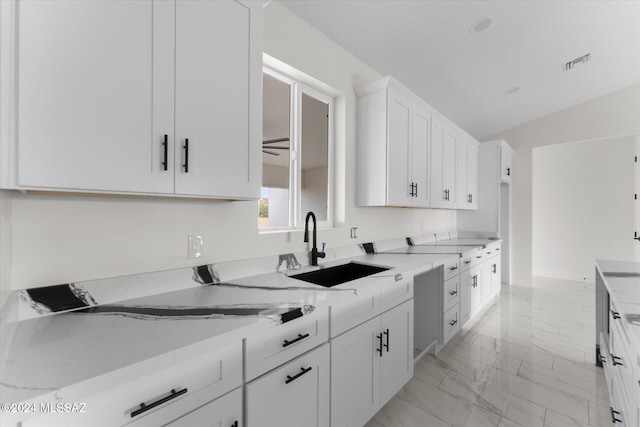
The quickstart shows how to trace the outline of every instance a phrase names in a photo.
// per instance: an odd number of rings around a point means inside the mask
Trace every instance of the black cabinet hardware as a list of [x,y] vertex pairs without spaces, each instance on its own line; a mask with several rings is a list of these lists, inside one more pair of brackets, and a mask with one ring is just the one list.
[[616,415],[620,415],[622,414],[618,411],[616,411],[611,407],[610,407],[612,419],[612,423],[620,423],[623,421],[620,419],[616,418]]
[[457,264],[456,266],[453,266],[449,267],[450,272],[451,271],[454,271],[458,269],[458,268]]
[[418,183],[415,183],[415,192],[414,196],[417,197],[418,197]]
[[474,288],[477,287],[478,283],[478,276],[476,275],[475,274],[472,278],[472,285]]
[[471,260],[465,260],[464,263],[466,264],[470,264],[471,262]]
[[230,426],[233,427],[238,427],[239,425],[238,421],[237,420]]
[[618,357],[611,353],[612,361],[613,366],[618,366],[618,365],[623,366],[625,365],[621,362],[618,361],[622,361],[622,358]]
[[510,167],[508,168],[507,169],[507,176],[510,176],[510,169],[511,171]]
[[480,255],[475,257],[478,259],[481,259],[482,257],[482,255]]
[[163,168],[164,172],[168,170],[168,136],[169,135],[165,134],[163,140],[162,147],[163,145],[163,160],[161,164]]
[[171,390],[171,394],[163,398],[149,404],[140,403],[140,408],[132,412],[131,415],[132,418],[167,402],[183,394],[187,393],[188,389],[184,387],[184,389],[177,391],[174,389]]
[[613,319],[619,319],[622,317],[618,314],[620,313],[613,310],[610,310],[610,311],[612,315]]
[[497,273],[497,264],[493,264],[492,268],[494,269],[492,271],[494,274]]
[[309,337],[309,333],[307,333],[303,335],[302,334],[298,334],[298,337],[290,341],[286,340],[284,340],[282,347],[286,347],[302,340],[308,337]]
[[457,291],[449,291],[449,294],[452,296],[457,294]]
[[468,194],[468,203],[473,203],[472,198],[472,194]]
[[312,369],[311,365],[310,367],[306,368],[301,367],[301,371],[297,374],[293,376],[291,376],[287,375],[287,379],[284,384],[288,384],[292,382],[298,378],[311,371]]
[[500,251],[500,248],[495,248],[495,251]]
[[454,326],[457,322],[457,318],[456,320],[453,320],[449,322],[450,326]]
[[183,149],[184,147],[185,162],[183,165],[184,169],[184,172],[187,173],[189,172],[189,138],[185,139],[185,143]]
[[599,360],[601,364],[606,363],[607,363],[605,357],[601,354],[598,355],[599,359]]
[[384,348],[385,347],[387,352],[389,352],[389,330],[388,328],[384,331],[384,335],[386,335],[386,344],[384,344]]
[[376,336],[379,341],[379,348],[378,348],[375,350],[379,352],[380,357],[382,357],[383,353],[383,349],[382,351],[383,345],[383,335],[381,332],[380,334]]

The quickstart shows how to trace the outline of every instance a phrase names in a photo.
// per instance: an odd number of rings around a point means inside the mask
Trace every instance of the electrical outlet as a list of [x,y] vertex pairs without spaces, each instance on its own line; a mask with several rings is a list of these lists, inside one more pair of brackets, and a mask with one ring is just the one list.
[[203,236],[197,235],[189,235],[188,238],[188,258],[193,259],[202,257],[203,253],[204,245],[204,241]]

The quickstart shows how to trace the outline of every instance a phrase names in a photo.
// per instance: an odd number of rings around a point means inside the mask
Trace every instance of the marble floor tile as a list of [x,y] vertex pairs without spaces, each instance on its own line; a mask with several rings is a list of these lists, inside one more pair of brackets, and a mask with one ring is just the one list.
[[421,427],[430,426],[437,427],[451,427],[451,425],[443,421],[431,414],[422,410],[406,401],[397,397],[393,397],[382,410],[377,413],[369,424],[364,427]]
[[494,300],[473,319],[461,328],[460,332],[436,355],[427,355],[415,365],[413,379],[365,427],[426,426],[570,427],[607,426],[611,424],[606,382],[602,369],[595,366],[595,288],[593,284],[535,277],[533,287],[509,286],[503,285],[500,297]]

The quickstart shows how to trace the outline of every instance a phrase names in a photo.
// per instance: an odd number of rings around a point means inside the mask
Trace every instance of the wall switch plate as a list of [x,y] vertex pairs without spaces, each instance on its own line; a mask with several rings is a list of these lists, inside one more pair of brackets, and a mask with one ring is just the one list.
[[188,259],[194,259],[202,257],[203,253],[204,245],[204,241],[203,236],[197,235],[189,235],[188,238]]

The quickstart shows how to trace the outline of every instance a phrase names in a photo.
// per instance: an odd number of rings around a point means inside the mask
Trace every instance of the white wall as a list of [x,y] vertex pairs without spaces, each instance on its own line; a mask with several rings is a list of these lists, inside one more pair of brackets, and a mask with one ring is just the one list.
[[513,280],[515,285],[532,285],[532,152],[534,147],[628,135],[638,138],[640,134],[640,84],[628,87],[564,110],[524,124],[488,137],[487,140],[504,138],[514,150],[512,186],[512,228]]
[[611,259],[633,261],[634,242],[631,238],[634,230],[634,161],[635,145],[633,136],[565,144],[533,148],[533,183],[532,220],[533,240],[532,263],[533,275],[579,281],[595,282],[594,263],[596,259]]
[[[3,299],[9,289],[18,289],[174,268],[206,263],[213,263],[304,250],[302,231],[259,235],[257,227],[257,202],[228,202],[41,195],[32,195],[1,191],[2,243],[0,247]],[[336,150],[336,192],[337,220],[335,229],[320,231],[319,236],[329,247],[409,235],[455,229],[455,211],[439,210],[382,208],[358,208],[355,204],[356,99],[353,86],[380,78],[378,73],[333,42],[277,2],[272,2],[265,10],[264,47],[266,53],[326,83],[344,94],[336,100],[337,119]],[[197,261],[187,260],[187,237],[191,234],[204,235],[205,256]],[[358,240],[349,239],[349,228],[358,226]]]

